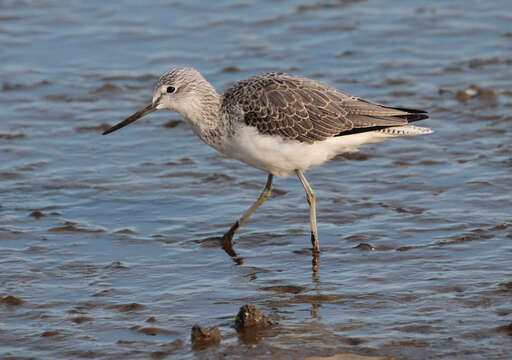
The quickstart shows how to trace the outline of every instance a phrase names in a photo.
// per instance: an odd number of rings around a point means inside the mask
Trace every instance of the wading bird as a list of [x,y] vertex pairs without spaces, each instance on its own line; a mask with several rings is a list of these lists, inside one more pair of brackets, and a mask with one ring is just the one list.
[[228,157],[232,157],[268,173],[266,184],[258,199],[229,230],[223,237],[224,249],[232,249],[232,236],[247,219],[270,195],[274,175],[284,177],[296,173],[304,188],[309,206],[311,237],[314,255],[318,255],[319,250],[316,216],[315,195],[304,175],[309,168],[319,165],[341,153],[356,151],[360,145],[377,142],[401,136],[413,136],[431,133],[430,129],[412,125],[408,123],[428,118],[425,111],[406,108],[390,107],[352,96],[320,82],[308,78],[280,73],[263,73],[235,83],[221,96],[196,69],[186,67],[173,69],[161,75],[155,87],[152,101],[148,106],[102,133],[106,135],[121,128],[156,110],[169,110],[180,114],[191,126],[193,131],[203,141]]

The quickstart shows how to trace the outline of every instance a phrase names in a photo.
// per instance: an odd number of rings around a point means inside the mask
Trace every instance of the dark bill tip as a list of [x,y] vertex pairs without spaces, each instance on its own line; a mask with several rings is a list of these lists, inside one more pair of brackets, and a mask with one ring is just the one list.
[[107,130],[102,133],[102,135],[106,135],[119,129],[131,123],[156,110],[157,110],[156,106],[157,108],[158,103],[154,103],[147,106],[143,109],[135,113],[126,119],[113,126]]

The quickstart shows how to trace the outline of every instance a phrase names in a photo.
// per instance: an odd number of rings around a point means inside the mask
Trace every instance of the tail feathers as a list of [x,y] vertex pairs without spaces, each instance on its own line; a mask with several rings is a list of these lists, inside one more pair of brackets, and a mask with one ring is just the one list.
[[433,133],[431,129],[423,127],[412,125],[403,125],[405,126],[389,127],[385,128],[378,131],[378,132],[392,137],[407,136],[412,136],[423,135]]
[[370,103],[370,102],[359,98],[360,101],[378,106],[381,109],[388,109],[379,113],[374,108],[372,112],[361,113],[361,111],[347,114],[347,119],[351,121],[353,125],[352,129],[340,133],[334,136],[342,136],[372,131],[378,131],[383,134],[394,135],[401,132],[405,136],[411,136],[433,132],[429,129],[416,127],[406,124],[430,118],[425,110],[399,107],[393,107]]
[[337,134],[336,136],[343,136],[363,133],[368,132],[377,132],[383,136],[388,137],[412,136],[423,135],[433,133],[432,129],[417,126],[413,125],[404,125],[400,126],[385,126],[387,127],[380,126],[364,128],[357,128]]

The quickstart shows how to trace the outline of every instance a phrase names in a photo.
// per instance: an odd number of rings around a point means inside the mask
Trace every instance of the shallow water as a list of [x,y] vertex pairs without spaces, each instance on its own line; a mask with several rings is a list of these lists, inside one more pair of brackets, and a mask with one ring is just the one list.
[[[394,0],[385,4],[375,1],[219,1],[214,4],[179,0],[142,5],[135,1],[111,4],[103,2],[11,1],[0,3],[0,118],[0,296],[22,298],[23,304],[0,303],[0,358],[103,358],[107,359],[172,358],[291,358],[347,352],[393,356],[400,359],[451,358],[508,358],[511,351],[512,227],[511,127],[512,91],[512,5],[511,1],[473,2],[457,1],[430,3]],[[233,261],[221,248],[217,240],[258,195],[265,183],[266,174],[224,157],[200,142],[177,114],[158,112],[106,138],[100,133],[150,101],[153,81],[173,64],[196,66],[220,91],[236,80],[264,71],[284,71],[316,78],[356,95],[384,103],[427,109],[432,117],[421,124],[435,129],[433,135],[395,140],[362,148],[359,153],[339,157],[306,173],[317,196],[321,253],[318,271],[312,271],[307,204],[299,181],[294,177],[276,180],[273,198],[263,205],[240,230],[234,247],[242,261]],[[255,338],[239,338],[232,325],[240,305],[253,303],[279,324]],[[189,332],[196,322],[204,327],[219,326],[223,337],[221,345],[203,350],[191,350]]]

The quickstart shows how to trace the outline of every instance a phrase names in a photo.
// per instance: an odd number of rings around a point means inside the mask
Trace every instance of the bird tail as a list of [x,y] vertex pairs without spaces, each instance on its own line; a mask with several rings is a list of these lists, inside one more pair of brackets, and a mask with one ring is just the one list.
[[404,125],[400,126],[395,126],[383,128],[375,131],[386,136],[392,137],[411,136],[424,135],[429,134],[434,132],[429,128],[412,125]]

